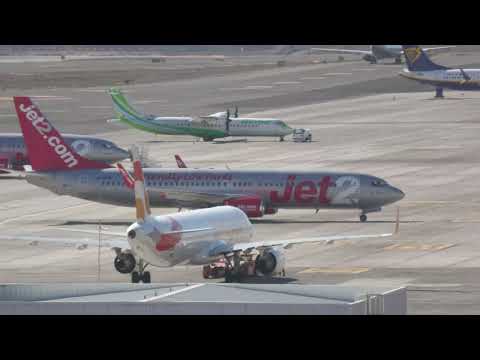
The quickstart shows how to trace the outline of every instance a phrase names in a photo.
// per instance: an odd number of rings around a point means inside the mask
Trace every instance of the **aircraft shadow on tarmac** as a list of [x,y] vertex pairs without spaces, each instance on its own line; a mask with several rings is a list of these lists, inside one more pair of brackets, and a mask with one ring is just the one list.
[[[267,220],[261,219],[263,220],[255,220],[251,219],[251,224],[355,224],[360,223],[365,224],[395,224],[397,221],[370,221],[363,223],[361,221],[347,220],[342,221],[340,220],[330,220],[332,221],[326,220],[277,220],[271,219]],[[423,223],[423,221],[401,221],[400,224]]]

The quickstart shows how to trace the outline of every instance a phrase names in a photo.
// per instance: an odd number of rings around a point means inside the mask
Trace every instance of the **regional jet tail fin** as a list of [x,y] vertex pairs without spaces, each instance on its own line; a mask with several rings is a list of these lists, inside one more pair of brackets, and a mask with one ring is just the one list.
[[28,152],[31,166],[34,171],[62,171],[86,169],[101,169],[110,167],[110,165],[102,162],[89,160],[83,157],[67,144],[60,134],[47,119],[43,116],[38,107],[33,103],[29,97],[14,97],[14,102],[20,125]]
[[420,71],[448,70],[448,68],[444,66],[439,65],[432,62],[426,53],[417,45],[402,45],[406,60],[408,70],[413,72]]
[[136,213],[136,218],[138,222],[142,222],[151,215],[150,205],[149,200],[148,194],[145,188],[144,177],[141,160],[140,161],[139,147],[133,146],[131,150],[133,164],[134,170],[134,189],[135,193]]
[[177,153],[175,156],[175,159],[177,163],[178,168],[187,168],[187,166],[180,156]]
[[125,118],[130,121],[141,119],[145,119],[146,117],[145,115],[140,113],[131,106],[124,95],[119,89],[115,88],[109,89],[109,94],[111,95],[114,106],[115,111],[119,116],[121,118]]

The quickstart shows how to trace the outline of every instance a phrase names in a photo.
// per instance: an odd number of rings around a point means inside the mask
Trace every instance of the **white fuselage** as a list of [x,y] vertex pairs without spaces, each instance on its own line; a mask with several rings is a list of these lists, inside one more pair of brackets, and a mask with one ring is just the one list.
[[[294,130],[280,120],[276,119],[242,118],[232,118],[229,125],[228,135],[233,136],[269,136],[282,137],[291,134]],[[158,117],[150,120],[155,124],[167,128],[172,128],[172,133],[175,133],[175,129],[203,128],[209,130],[218,131],[227,133],[227,127],[225,118],[215,118],[211,117],[207,119],[197,119],[185,117]]]
[[410,71],[405,69],[400,75],[409,79],[418,81],[419,82],[435,86],[463,90],[477,90],[480,86],[480,69],[467,69],[463,70],[459,69],[434,70],[432,71]]
[[[133,239],[127,236],[133,253],[151,265],[160,267],[171,266],[181,263],[186,263],[198,265],[211,263],[219,256],[211,257],[212,249],[218,254],[218,249],[230,249],[233,244],[241,242],[249,242],[253,236],[253,227],[244,212],[237,208],[228,205],[210,208],[153,217],[147,217],[144,222],[136,222],[128,228],[127,235],[133,230],[136,234]],[[187,232],[191,230],[198,230],[200,231]]]

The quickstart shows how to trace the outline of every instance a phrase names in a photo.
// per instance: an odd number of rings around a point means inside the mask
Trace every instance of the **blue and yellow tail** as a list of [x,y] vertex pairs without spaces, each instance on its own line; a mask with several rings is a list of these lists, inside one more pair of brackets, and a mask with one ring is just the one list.
[[417,45],[402,45],[406,60],[407,66],[409,71],[424,71],[445,70],[449,68],[443,66],[433,63],[424,51]]

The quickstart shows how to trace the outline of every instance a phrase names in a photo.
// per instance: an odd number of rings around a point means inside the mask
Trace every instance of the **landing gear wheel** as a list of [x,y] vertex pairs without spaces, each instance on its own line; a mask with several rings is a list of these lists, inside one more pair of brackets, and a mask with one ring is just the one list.
[[138,272],[135,271],[131,273],[131,277],[132,283],[139,283],[140,281],[140,277]]
[[284,142],[284,137],[280,137],[280,142]]
[[367,215],[363,214],[360,216],[360,221],[362,222],[366,222],[367,220]]
[[231,272],[227,272],[225,276],[225,282],[228,283],[232,283],[237,281],[237,276],[235,275]]
[[144,272],[142,280],[143,280],[143,283],[148,284],[146,283],[151,283],[151,279],[150,272]]

